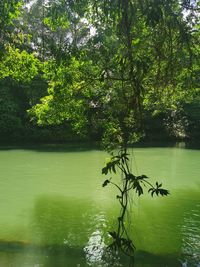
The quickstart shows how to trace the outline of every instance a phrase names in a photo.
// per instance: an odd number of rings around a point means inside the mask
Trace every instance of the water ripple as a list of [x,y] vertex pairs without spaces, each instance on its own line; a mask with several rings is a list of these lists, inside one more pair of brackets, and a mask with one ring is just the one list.
[[182,258],[181,262],[183,267],[200,267],[200,223],[199,216],[200,218],[199,209],[200,204],[197,204],[194,209],[193,209],[189,212],[185,213],[181,230],[182,234]]

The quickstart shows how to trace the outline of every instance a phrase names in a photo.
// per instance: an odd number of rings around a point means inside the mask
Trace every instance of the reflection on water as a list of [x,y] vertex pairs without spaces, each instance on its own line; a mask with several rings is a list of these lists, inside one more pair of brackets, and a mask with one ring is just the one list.
[[84,249],[84,250],[86,254],[86,259],[89,265],[91,265],[95,263],[98,264],[102,264],[102,258],[104,253],[105,245],[103,237],[102,239],[102,234],[100,230],[96,230],[96,231],[92,233],[87,244]]
[[93,219],[93,222],[96,229],[95,230],[91,235],[85,247],[84,246],[84,251],[86,255],[86,259],[88,263],[88,265],[91,265],[95,263],[98,264],[102,264],[103,262],[103,256],[105,247],[104,232],[101,230],[105,228],[106,230],[106,223],[105,214],[104,214],[101,212],[100,214],[96,214]]

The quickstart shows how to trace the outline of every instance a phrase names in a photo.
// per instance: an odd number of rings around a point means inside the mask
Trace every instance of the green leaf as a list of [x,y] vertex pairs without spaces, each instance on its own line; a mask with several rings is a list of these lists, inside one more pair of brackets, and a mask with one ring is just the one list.
[[108,169],[106,165],[103,169],[102,167],[102,174],[103,174],[107,175],[108,171]]
[[157,181],[156,184],[156,188],[153,187],[148,190],[148,194],[149,193],[151,192],[151,196],[153,197],[155,193],[158,197],[159,195],[164,196],[168,196],[166,195],[170,194],[168,190],[164,189],[161,188],[162,184],[162,183],[160,184],[159,185]]
[[143,194],[143,189],[138,180],[135,180],[133,186],[133,187],[136,191],[136,192],[138,195],[139,196]]
[[108,186],[107,185],[111,182],[109,180],[105,180],[103,184],[102,183],[102,187]]
[[135,180],[136,177],[131,173],[127,173],[129,174],[126,174],[126,179],[129,180],[133,180],[131,181]]
[[142,180],[149,178],[145,175],[140,175],[142,176],[137,176],[137,179]]

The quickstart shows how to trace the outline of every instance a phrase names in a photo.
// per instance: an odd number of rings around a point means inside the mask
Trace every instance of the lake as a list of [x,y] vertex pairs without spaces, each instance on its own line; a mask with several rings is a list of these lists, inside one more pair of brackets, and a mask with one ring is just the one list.
[[[117,193],[110,184],[103,189],[102,184],[106,177],[101,174],[101,170],[104,165],[105,159],[110,155],[96,149],[81,147],[72,147],[57,145],[33,146],[28,148],[6,147],[0,147],[0,267],[62,267],[111,266],[111,264],[102,258],[103,247],[109,240],[108,232],[116,226],[116,219],[119,213],[119,207],[116,197]],[[153,267],[200,266],[200,149],[186,149],[182,143],[172,147],[137,147],[129,150],[133,172],[138,175],[143,174],[152,177],[152,181],[159,181],[163,183],[163,187],[169,189],[171,195],[167,197],[152,197],[147,194],[140,197],[133,196],[131,208],[129,215],[131,220],[128,226],[137,249],[135,263],[135,267]],[[129,266],[126,258],[119,263],[115,263],[113,266]]]

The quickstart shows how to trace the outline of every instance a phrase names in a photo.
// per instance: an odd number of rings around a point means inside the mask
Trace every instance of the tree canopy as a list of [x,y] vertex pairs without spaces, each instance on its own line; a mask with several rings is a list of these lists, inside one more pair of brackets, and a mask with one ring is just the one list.
[[30,85],[34,79],[39,79],[45,82],[47,86],[47,91],[41,91],[41,98],[40,102],[31,101],[29,107],[29,115],[38,125],[51,125],[69,123],[76,132],[83,135],[96,136],[101,137],[107,147],[132,143],[144,134],[146,116],[157,117],[164,113],[171,117],[184,109],[184,106],[189,104],[199,97],[199,1],[156,0],[138,0],[80,1],[76,0],[70,1],[50,1],[35,0],[28,4],[22,1],[4,1],[2,7],[1,32],[1,36],[8,32],[4,46],[4,52],[0,66],[0,79],[8,78]]

